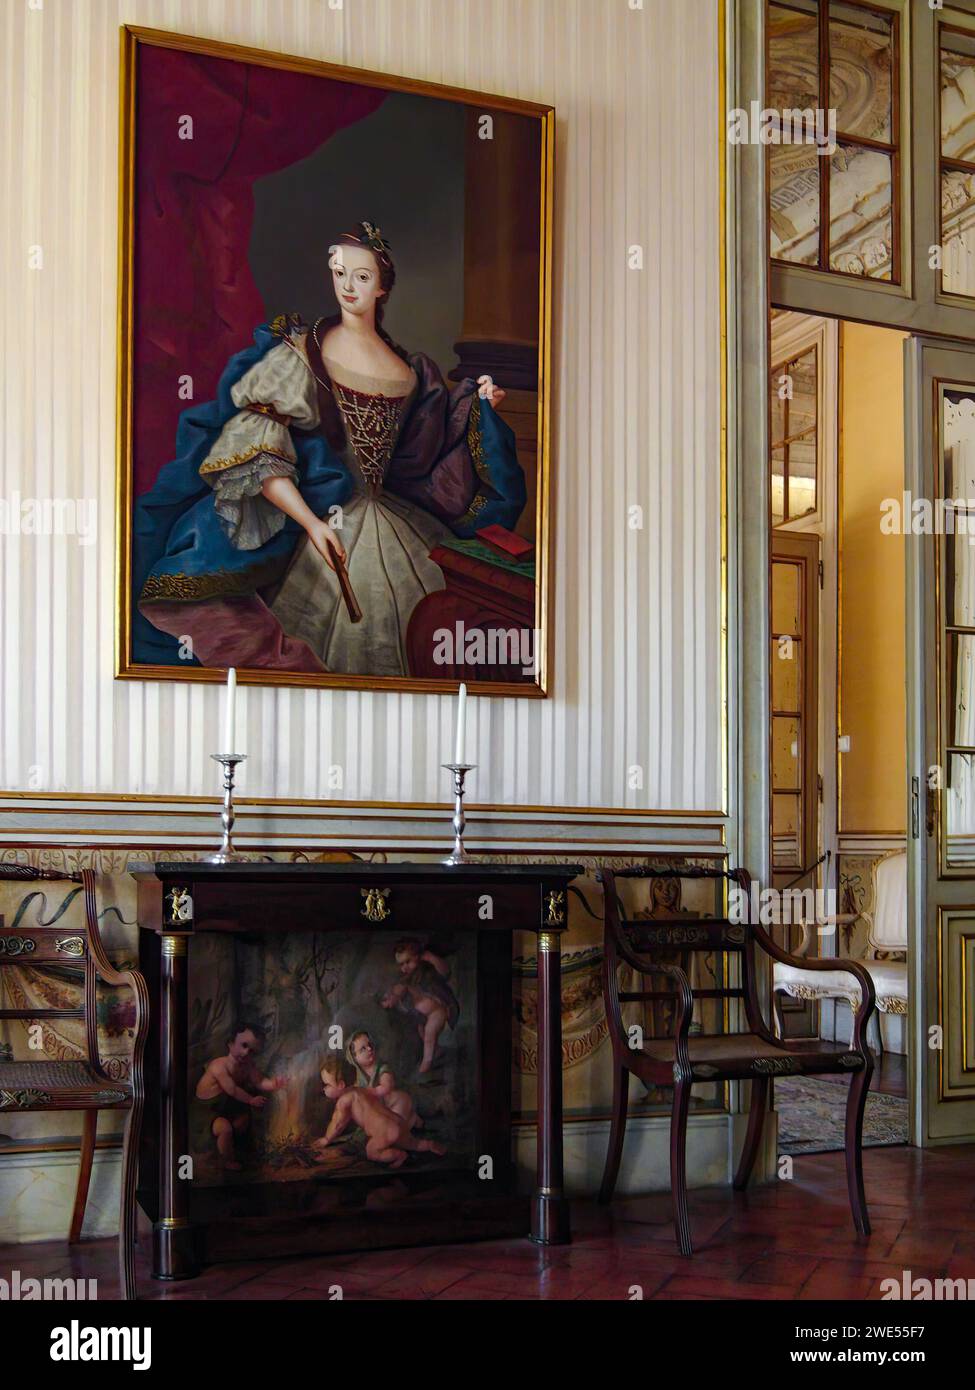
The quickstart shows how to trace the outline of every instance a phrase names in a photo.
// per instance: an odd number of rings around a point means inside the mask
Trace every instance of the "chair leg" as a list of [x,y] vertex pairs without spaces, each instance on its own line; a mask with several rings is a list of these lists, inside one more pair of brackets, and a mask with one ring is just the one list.
[[860,1234],[869,1235],[871,1231],[865,1195],[862,1162],[862,1132],[864,1111],[873,1068],[870,1064],[851,1078],[846,1111],[845,1152],[849,1195],[854,1224]]
[[68,1237],[69,1244],[80,1243],[89,1189],[96,1139],[98,1112],[97,1108],[83,1111],[83,1127],[80,1150],[80,1158],[74,1205]]
[[674,1089],[670,1139],[670,1171],[675,1232],[680,1254],[690,1256],[693,1252],[687,1201],[686,1168],[686,1134],[691,1088],[691,1082],[676,1082]]
[[743,1190],[747,1185],[759,1150],[764,1127],[770,1082],[766,1075],[751,1081],[751,1092],[748,1125],[744,1142],[733,1183],[734,1190]]
[[119,1270],[121,1299],[129,1301],[136,1299],[135,1261],[134,1254],[136,1215],[135,1194],[142,1113],[142,1098],[134,1099],[132,1107],[127,1114],[123,1142],[120,1189],[119,1236]]
[[626,1126],[628,1098],[629,1070],[620,1064],[616,1069],[614,1081],[611,1128],[603,1177],[598,1199],[600,1203],[605,1204],[611,1200],[614,1191],[619,1169]]

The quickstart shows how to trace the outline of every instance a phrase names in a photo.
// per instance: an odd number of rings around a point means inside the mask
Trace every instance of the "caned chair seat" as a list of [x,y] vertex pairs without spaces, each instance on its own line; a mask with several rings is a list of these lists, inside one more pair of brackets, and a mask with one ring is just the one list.
[[[69,1094],[76,1102],[90,1096],[99,1108],[129,1105],[133,1089],[128,1082],[112,1080],[99,1075],[86,1060],[64,1061],[0,1062],[0,1109],[13,1107],[36,1109],[43,1108],[46,1102],[40,1097],[49,1096],[53,1102],[51,1108],[56,1108]],[[3,1097],[23,1097],[18,1102]]]
[[[27,865],[0,863],[0,879],[23,883],[63,880],[82,884],[85,923],[66,936],[64,927],[50,922],[25,923],[8,927],[0,916],[0,967],[16,969],[27,963],[73,963],[83,976],[80,1007],[71,1011],[40,1006],[30,1009],[0,1008],[0,1019],[19,1019],[32,1024],[51,1016],[80,1018],[84,1031],[85,1057],[77,1060],[61,1060],[45,1057],[28,1061],[0,1060],[0,1116],[16,1113],[75,1111],[83,1115],[79,1169],[68,1243],[77,1243],[81,1238],[97,1137],[98,1111],[108,1109],[125,1111],[120,1189],[119,1234],[119,1270],[121,1294],[125,1300],[136,1297],[134,1253],[137,1161],[144,1095],[142,1061],[148,1027],[148,995],[146,982],[137,970],[117,970],[104,951],[99,931],[94,872],[90,869],[62,872]],[[96,987],[99,980],[110,986],[127,986],[134,995],[134,1020],[130,1080],[114,1080],[103,1071],[99,1056],[96,1008]]]
[[[687,1040],[694,1081],[708,1081],[719,1074],[724,1079],[746,1079],[754,1077],[799,1074],[810,1072],[821,1074],[828,1071],[847,1073],[863,1069],[863,1059],[860,1054],[834,1042],[818,1039],[790,1039],[784,1047],[762,1036],[753,1034],[691,1035]],[[674,1045],[671,1039],[647,1040],[637,1055],[645,1057],[655,1070],[660,1067],[669,1083],[674,1061]]]

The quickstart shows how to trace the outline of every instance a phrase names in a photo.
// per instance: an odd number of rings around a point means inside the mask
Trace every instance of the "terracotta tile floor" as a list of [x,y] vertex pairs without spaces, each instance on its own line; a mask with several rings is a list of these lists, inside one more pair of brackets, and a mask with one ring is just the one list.
[[[194,1281],[168,1285],[151,1280],[146,1264],[147,1238],[140,1240],[140,1296],[168,1300],[302,1300],[327,1298],[330,1285],[341,1285],[345,1299],[412,1300],[626,1299],[637,1284],[647,1299],[878,1299],[880,1281],[910,1268],[913,1277],[975,1277],[975,1145],[924,1151],[906,1148],[868,1149],[864,1169],[874,1229],[869,1240],[856,1237],[850,1221],[841,1153],[800,1157],[795,1178],[734,1195],[730,1189],[700,1189],[690,1195],[696,1255],[683,1260],[673,1247],[667,1194],[618,1201],[608,1212],[584,1200],[573,1204],[574,1242],[568,1247],[541,1249],[517,1240],[338,1256],[244,1262],[211,1267]],[[57,1243],[0,1246],[0,1277],[18,1267],[22,1277],[60,1274],[99,1278],[102,1298],[116,1294],[114,1241],[95,1241],[72,1249]]]

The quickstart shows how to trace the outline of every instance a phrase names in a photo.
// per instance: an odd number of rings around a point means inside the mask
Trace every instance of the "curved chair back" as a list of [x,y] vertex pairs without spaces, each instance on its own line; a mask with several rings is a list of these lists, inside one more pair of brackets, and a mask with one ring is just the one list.
[[874,952],[903,951],[907,950],[907,854],[905,850],[889,853],[876,862],[873,873],[874,903],[872,911],[866,915],[869,923],[869,947]]
[[83,925],[68,927],[58,923],[49,925],[7,926],[0,920],[0,967],[51,964],[75,968],[83,978],[78,982],[83,984],[80,1006],[67,1009],[32,1005],[28,1008],[0,1008],[0,1018],[39,1021],[46,1019],[78,1019],[83,1022],[86,1058],[93,1068],[108,1079],[99,1060],[96,1001],[97,976],[95,958],[100,950],[94,892],[94,876],[91,870],[80,872],[60,872],[16,864],[0,863],[0,881],[12,881],[26,884],[38,882],[67,882],[80,884],[84,894],[85,920]]
[[[608,1021],[615,1046],[628,1046],[621,1005],[628,1003],[680,1002],[690,1008],[697,999],[743,1000],[749,1027],[765,1035],[766,1031],[758,1001],[754,963],[754,933],[747,914],[751,879],[745,869],[730,870],[689,867],[678,869],[641,866],[616,872],[605,870],[599,875],[605,887],[604,984]],[[745,906],[742,922],[725,916],[626,918],[617,890],[617,879],[707,879],[741,889]],[[666,960],[678,951],[683,961],[688,953],[738,953],[742,964],[740,984],[690,989],[690,997],[683,1001],[684,975]],[[620,990],[618,966],[622,960],[641,976],[671,976],[671,987]]]

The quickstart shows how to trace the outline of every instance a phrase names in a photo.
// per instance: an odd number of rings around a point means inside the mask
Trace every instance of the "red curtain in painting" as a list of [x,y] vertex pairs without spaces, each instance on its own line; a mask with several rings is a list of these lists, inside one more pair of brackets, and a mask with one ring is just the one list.
[[150,487],[160,467],[172,457],[178,415],[190,402],[178,396],[179,378],[192,375],[194,402],[211,400],[226,360],[250,342],[253,327],[265,319],[265,308],[250,270],[248,256],[256,180],[311,154],[331,135],[376,110],[386,95],[380,90],[267,67],[140,45],[137,94],[134,392],[135,422],[134,488],[137,494]]

